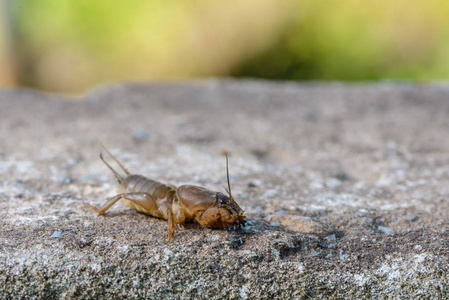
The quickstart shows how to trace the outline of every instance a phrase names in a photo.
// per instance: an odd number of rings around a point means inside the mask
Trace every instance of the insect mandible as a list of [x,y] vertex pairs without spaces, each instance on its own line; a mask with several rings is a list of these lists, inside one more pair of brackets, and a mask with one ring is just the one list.
[[104,159],[102,154],[99,155],[101,159],[114,174],[120,185],[120,190],[118,195],[112,197],[102,206],[98,208],[91,205],[85,206],[102,215],[113,205],[122,198],[128,206],[139,212],[163,219],[167,220],[168,226],[168,241],[171,241],[175,233],[175,224],[182,224],[188,221],[194,220],[205,227],[212,228],[238,228],[246,223],[244,212],[235,201],[231,193],[228,163],[228,155],[226,154],[227,187],[226,191],[228,195],[201,187],[192,185],[182,185],[177,188],[169,184],[164,184],[140,175],[130,174],[122,164],[102,145],[103,148],[125,173],[126,177],[122,176],[111,167]]

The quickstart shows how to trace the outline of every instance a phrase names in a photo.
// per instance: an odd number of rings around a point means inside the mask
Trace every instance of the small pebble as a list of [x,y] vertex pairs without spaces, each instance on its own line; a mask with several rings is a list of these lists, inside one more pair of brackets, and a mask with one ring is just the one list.
[[90,184],[94,183],[98,184],[110,182],[107,176],[103,174],[102,175],[98,174],[92,174],[92,173],[82,177],[82,181],[85,183],[89,183]]
[[287,210],[281,209],[283,210],[279,210],[275,212],[274,211],[274,215],[280,215],[284,216],[289,214],[289,211]]
[[252,221],[247,221],[244,228],[247,227],[254,226],[254,222]]
[[341,181],[338,179],[334,178],[329,180],[324,184],[329,188],[332,189],[334,189],[340,186],[341,185]]
[[351,255],[347,254],[343,254],[343,250],[341,250],[340,253],[340,259],[343,260],[349,257]]
[[391,235],[389,234],[393,234],[396,232],[391,228],[383,226],[378,226],[378,230],[384,233],[384,234]]
[[322,252],[320,252],[315,251],[311,253],[307,256],[309,257],[313,257],[317,256]]
[[75,233],[76,233],[80,230],[77,229],[79,228],[73,225],[69,225],[68,227],[63,229],[63,231],[69,231]]
[[275,189],[268,189],[263,195],[264,198],[271,198],[276,196],[279,195],[279,191]]
[[248,183],[248,187],[258,187],[262,185],[262,184],[261,180],[255,179],[253,180]]
[[63,174],[58,173],[51,176],[51,180],[59,184],[68,184],[72,183],[72,179],[70,177],[66,176]]
[[279,222],[274,222],[270,224],[270,225],[274,227],[278,227],[282,224]]
[[330,258],[334,256],[333,254],[328,254],[328,256],[327,254],[325,258]]
[[331,172],[331,176],[341,181],[350,180],[351,178],[345,171],[341,169],[338,169]]
[[21,180],[17,180],[15,184],[13,184],[17,187],[22,188],[27,188],[28,186]]
[[53,238],[57,238],[61,239],[63,238],[61,232],[57,231],[54,231],[54,232],[51,237]]
[[410,222],[413,222],[417,220],[417,216],[410,215],[406,215],[404,219]]
[[135,140],[140,142],[148,140],[148,139],[150,135],[148,131],[142,130],[138,130],[134,132],[133,137]]
[[337,240],[335,234],[333,234],[324,238],[325,239],[330,242],[335,242]]
[[314,181],[316,182],[312,182],[309,184],[309,188],[312,190],[320,190],[322,189],[324,185],[323,182],[319,181]]

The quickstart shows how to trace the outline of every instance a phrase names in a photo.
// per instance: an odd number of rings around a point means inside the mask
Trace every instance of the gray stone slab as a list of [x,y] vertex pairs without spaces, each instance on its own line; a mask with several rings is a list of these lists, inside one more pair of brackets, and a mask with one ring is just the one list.
[[[212,80],[180,84],[118,85],[98,89],[79,99],[71,99],[24,90],[0,90],[0,298],[103,298],[222,299],[391,298],[445,298],[449,292],[448,268],[449,256],[449,85],[392,83],[364,84],[285,83]],[[234,231],[205,229],[193,222],[180,227],[171,243],[167,243],[167,226],[164,220],[138,213],[119,201],[103,217],[83,208],[86,204],[100,205],[118,192],[118,184],[98,156],[102,141],[131,172],[178,186],[189,183],[224,192],[226,174],[223,150],[230,151],[230,171],[233,194],[247,215],[248,227]]]

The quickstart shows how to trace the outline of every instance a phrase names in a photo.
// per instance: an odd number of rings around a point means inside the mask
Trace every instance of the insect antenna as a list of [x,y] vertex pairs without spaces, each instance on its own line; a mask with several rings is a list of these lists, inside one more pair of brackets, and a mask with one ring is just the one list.
[[226,151],[224,151],[224,155],[226,156],[226,164],[227,178],[228,188],[225,188],[225,189],[229,195],[230,201],[236,207],[238,216],[239,216],[239,224],[241,224],[244,226],[244,224],[247,222],[243,219],[245,219],[245,216],[243,216],[244,211],[242,210],[238,204],[237,204],[232,196],[231,191],[230,180],[229,176],[228,157],[228,152]]
[[102,153],[100,153],[100,157],[101,159],[108,168],[113,172],[119,183],[120,185],[123,181],[125,179],[113,169],[104,159]]
[[227,178],[228,188],[226,190],[229,195],[229,198],[233,200],[232,194],[231,193],[231,189],[229,176],[228,159],[228,154],[229,153],[225,152],[226,160],[226,164]]
[[[126,174],[127,176],[131,175],[123,165],[114,157],[104,145],[105,144],[101,143],[102,148],[107,152],[105,153],[109,153],[108,154],[119,166]],[[115,171],[112,172],[116,173]],[[107,164],[106,161],[105,163]],[[112,169],[111,166],[110,168]]]
[[[107,163],[103,157],[103,155],[104,154],[100,153],[100,157],[101,159],[105,164],[114,174],[120,184],[123,182],[124,178]],[[124,167],[108,150],[105,146],[101,143],[102,148],[106,151],[111,158],[115,161],[126,174],[128,177],[130,174]]]

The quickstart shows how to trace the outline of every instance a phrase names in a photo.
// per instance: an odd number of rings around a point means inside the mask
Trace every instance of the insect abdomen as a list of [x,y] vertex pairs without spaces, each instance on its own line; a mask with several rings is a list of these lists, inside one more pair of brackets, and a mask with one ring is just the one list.
[[155,216],[164,219],[168,219],[168,209],[170,209],[176,193],[176,189],[174,187],[152,180],[140,175],[131,175],[125,178],[121,184],[120,191],[122,193],[131,193],[136,192],[149,194],[153,198],[147,199],[144,206],[137,201],[130,201],[124,197],[124,200],[130,207],[139,212]]
[[167,197],[170,192],[175,192],[175,189],[171,186],[152,180],[140,175],[131,175],[124,179],[121,185],[121,193],[138,192],[143,192],[147,193],[151,195],[156,199],[162,199]]

